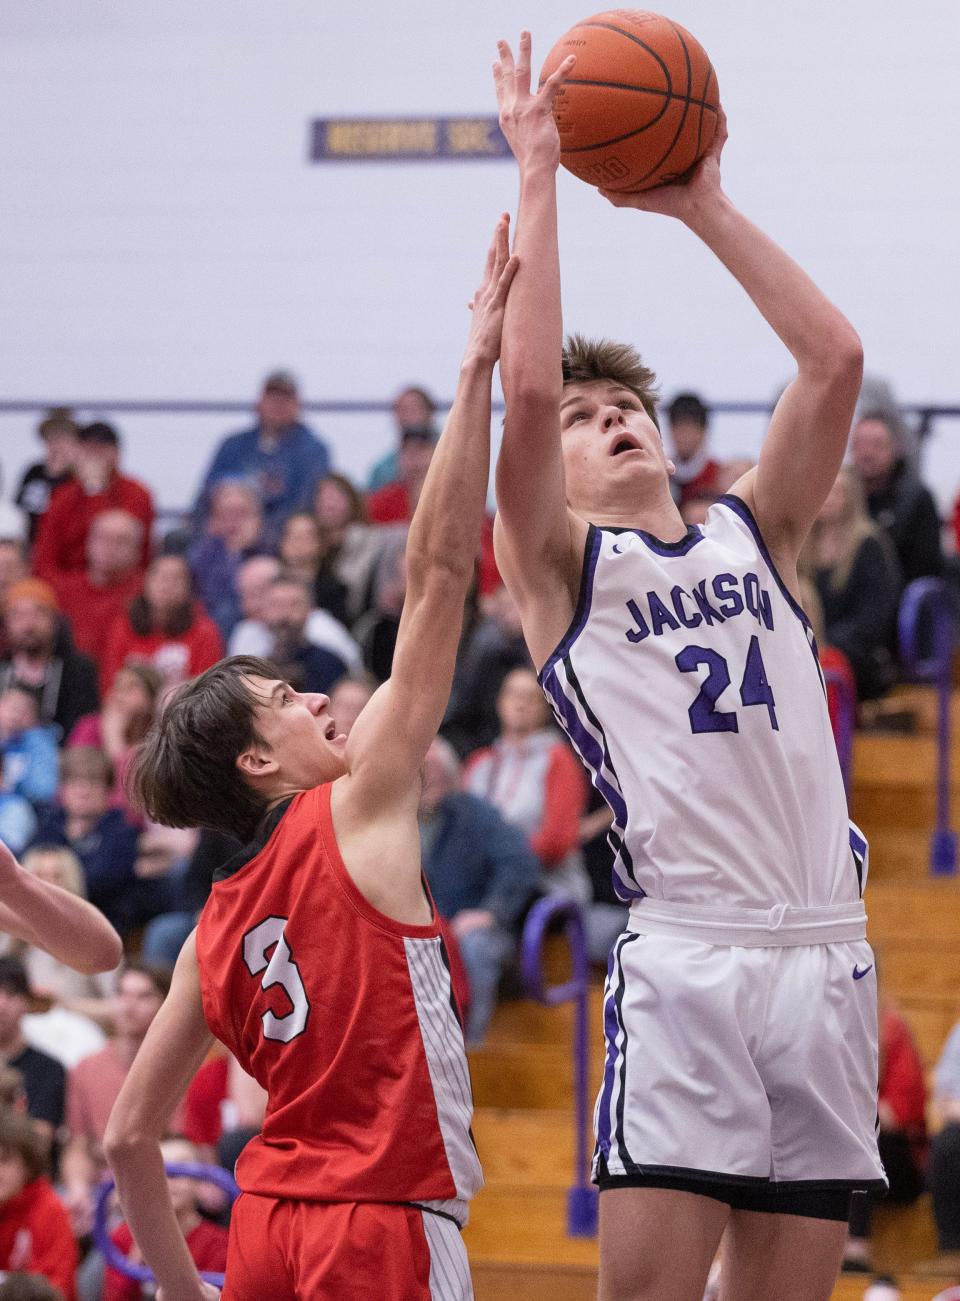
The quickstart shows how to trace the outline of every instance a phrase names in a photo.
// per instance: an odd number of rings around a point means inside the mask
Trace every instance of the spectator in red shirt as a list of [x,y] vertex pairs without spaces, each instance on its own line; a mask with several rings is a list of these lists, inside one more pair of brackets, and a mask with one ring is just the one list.
[[[890,1186],[885,1200],[895,1205],[911,1205],[923,1191],[927,1150],[925,1073],[919,1052],[906,1022],[889,1001],[882,1000],[879,1019],[879,1044],[878,1147]],[[870,1264],[870,1218],[872,1194],[854,1193],[851,1199],[848,1241],[844,1258],[844,1269],[868,1269]]]
[[151,664],[133,663],[121,667],[115,674],[99,712],[90,713],[79,719],[67,738],[66,748],[93,747],[105,751],[114,770],[114,785],[109,807],[121,809],[131,822],[139,822],[140,814],[129,802],[124,785],[126,772],[136,746],[145,736],[153,719],[164,683],[159,673]]
[[76,1301],[75,1274],[78,1262],[78,1252],[67,1213],[45,1175],[45,1154],[28,1118],[13,1110],[3,1109],[0,1113],[0,1274],[15,1271],[40,1275],[60,1289],[67,1301]]
[[194,598],[189,564],[183,555],[157,556],[147,571],[142,593],[133,599],[125,611],[115,617],[109,628],[100,661],[102,691],[106,694],[120,667],[131,661],[149,662],[157,669],[167,687],[177,685],[210,667],[224,655],[219,629]]
[[672,400],[667,409],[674,461],[676,467],[673,485],[681,506],[690,499],[715,498],[719,493],[717,482],[721,467],[710,455],[707,445],[709,411],[699,396],[693,393],[680,393]]
[[78,572],[61,571],[53,579],[62,611],[69,624],[77,649],[94,659],[99,666],[105,648],[107,632],[115,618],[140,591],[143,584],[143,573],[140,567],[143,527],[140,520],[123,510],[107,510],[93,518],[86,540],[87,568]]
[[151,494],[145,486],[119,473],[119,438],[113,427],[103,422],[96,422],[79,430],[72,479],[55,490],[39,527],[33,558],[34,572],[52,582],[60,573],[83,572],[87,555],[87,536],[94,518],[105,511],[124,511],[140,522],[138,566],[142,571],[149,562],[154,510]]
[[[200,1272],[225,1273],[228,1230],[201,1217],[198,1211],[198,1182],[192,1178],[167,1176],[172,1207],[192,1258]],[[105,1273],[103,1301],[141,1301],[141,1284],[108,1266]],[[198,1154],[193,1144],[183,1138],[171,1138],[161,1143],[161,1151],[165,1164],[189,1164],[198,1162]],[[113,1243],[125,1254],[140,1262],[129,1227],[123,1222],[111,1235]]]

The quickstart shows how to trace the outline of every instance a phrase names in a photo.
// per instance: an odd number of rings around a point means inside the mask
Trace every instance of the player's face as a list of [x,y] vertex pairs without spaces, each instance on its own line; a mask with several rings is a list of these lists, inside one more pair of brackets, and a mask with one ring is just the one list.
[[260,702],[256,711],[256,727],[269,748],[265,753],[278,764],[275,779],[278,789],[307,790],[346,774],[346,734],[339,729],[330,711],[330,698],[320,693],[298,693],[285,682],[252,677],[246,680]]
[[667,461],[658,429],[634,393],[611,381],[601,380],[565,386],[560,404],[561,440],[568,501],[574,510],[588,512],[603,510],[624,497],[636,503],[639,489],[642,495],[644,485],[665,487],[673,464]]

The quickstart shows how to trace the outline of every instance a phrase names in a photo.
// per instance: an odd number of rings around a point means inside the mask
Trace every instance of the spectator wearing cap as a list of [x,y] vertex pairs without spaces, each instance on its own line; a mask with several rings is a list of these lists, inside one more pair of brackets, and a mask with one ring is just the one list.
[[212,491],[217,484],[230,479],[244,480],[254,487],[263,505],[265,523],[272,537],[276,537],[285,518],[295,510],[309,508],[317,480],[327,473],[331,465],[326,444],[301,421],[301,403],[297,381],[288,371],[275,371],[266,378],[256,409],[257,423],[251,428],[227,437],[217,450],[204,479],[195,510],[197,525],[202,527],[210,510]]
[[910,464],[899,424],[887,411],[865,411],[853,428],[851,439],[852,460],[866,493],[868,511],[875,523],[886,533],[897,553],[904,586],[919,577],[940,575],[943,565],[939,514],[932,494],[921,482]]
[[99,663],[105,650],[108,633],[115,619],[140,592],[143,586],[144,576],[141,566],[143,553],[143,522],[125,510],[110,509],[93,516],[86,537],[86,567],[79,571],[58,571],[53,580],[61,609],[69,624],[77,649]]
[[25,470],[14,500],[27,517],[28,537],[31,544],[35,540],[40,522],[48,507],[52,493],[70,479],[78,447],[78,428],[69,408],[54,408],[49,411],[36,430],[44,445],[44,458]]
[[143,484],[119,472],[120,441],[116,429],[101,420],[81,428],[78,433],[73,476],[53,493],[37,534],[33,558],[34,573],[53,582],[59,574],[83,571],[87,558],[86,542],[93,519],[102,512],[120,510],[134,517],[141,523],[139,569],[144,570],[149,560],[154,511],[151,494]]
[[[393,400],[392,411],[397,433],[398,444],[402,444],[405,431],[412,429],[425,431],[434,444],[440,434],[435,425],[436,404],[428,392],[422,387],[410,386],[401,390]],[[401,477],[399,452],[395,449],[376,463],[370,473],[367,486],[369,492],[373,492],[394,482]]]
[[65,737],[79,718],[98,709],[99,701],[95,664],[88,657],[77,652],[64,632],[56,594],[49,584],[35,578],[27,578],[13,584],[7,594],[4,622],[7,650],[0,662],[0,692],[14,684],[30,692],[38,700],[40,725],[55,724]]
[[7,955],[0,957],[0,1066],[9,1066],[21,1074],[26,1094],[27,1111],[38,1134],[49,1143],[63,1123],[65,1115],[66,1073],[60,1062],[28,1044],[24,1036],[22,1022],[29,1009],[31,993],[25,967],[19,958]]
[[46,1176],[47,1160],[43,1146],[26,1118],[14,1111],[0,1111],[0,1276],[11,1281],[18,1276],[28,1280],[46,1280],[50,1290],[32,1289],[18,1294],[33,1297],[59,1297],[63,1301],[76,1301],[75,1273],[78,1265],[78,1252],[67,1213]]
[[673,482],[681,506],[688,501],[715,497],[719,494],[718,479],[721,469],[720,464],[711,458],[707,444],[709,412],[701,398],[696,393],[684,392],[674,397],[667,409],[673,456],[676,470]]

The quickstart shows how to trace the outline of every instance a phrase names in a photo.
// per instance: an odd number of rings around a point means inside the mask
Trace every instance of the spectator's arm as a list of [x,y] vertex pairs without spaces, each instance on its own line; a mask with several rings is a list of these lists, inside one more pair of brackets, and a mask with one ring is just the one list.
[[104,1141],[105,1152],[115,1175],[119,1194],[132,1234],[165,1295],[180,1301],[198,1301],[216,1293],[204,1289],[173,1210],[159,1145],[170,1118],[214,1040],[204,1019],[194,933],[187,941],[176,964],[170,993],[154,1020],[128,1074],[110,1116]]
[[562,861],[580,842],[580,819],[586,806],[587,794],[585,777],[581,764],[563,743],[558,741],[551,755],[546,778],[544,815],[540,826],[531,838],[531,847],[545,867],[550,868]]
[[492,806],[487,806],[485,814],[481,816],[477,830],[479,841],[483,846],[485,864],[488,875],[488,884],[481,908],[493,914],[498,924],[507,929],[514,927],[537,884],[539,873],[538,861],[520,830],[506,822]]
[[88,902],[55,885],[40,881],[22,868],[6,846],[0,843],[0,929],[46,951],[59,960],[81,972],[90,973],[114,969],[122,958],[122,947],[119,937],[104,916]]

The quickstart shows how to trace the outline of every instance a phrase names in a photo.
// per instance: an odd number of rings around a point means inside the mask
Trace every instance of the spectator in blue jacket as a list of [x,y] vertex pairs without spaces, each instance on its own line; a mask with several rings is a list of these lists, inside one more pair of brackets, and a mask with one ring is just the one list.
[[140,884],[134,870],[138,855],[139,828],[130,823],[121,810],[109,807],[113,785],[113,770],[109,758],[102,750],[91,746],[78,746],[64,751],[61,758],[60,802],[41,819],[35,843],[47,846],[67,846],[78,856],[83,869],[87,896],[107,917],[121,934],[125,935],[137,921],[143,920],[139,906]]
[[448,920],[458,943],[470,986],[470,1008],[464,1035],[468,1048],[481,1045],[496,1003],[497,988],[504,966],[515,950],[517,925],[525,906],[537,889],[540,866],[522,831],[506,822],[496,808],[483,799],[460,790],[461,768],[455,750],[445,741],[437,737],[425,758],[419,816],[423,866],[438,911]]
[[0,752],[3,762],[2,789],[26,798],[32,805],[43,805],[53,800],[58,785],[58,753],[56,728],[38,726],[39,706],[34,693],[13,684],[0,693]]
[[297,382],[287,371],[276,371],[266,378],[256,409],[258,420],[254,427],[228,437],[221,443],[206,474],[196,506],[196,523],[202,527],[209,509],[211,489],[223,479],[244,479],[254,487],[263,503],[265,520],[269,532],[275,541],[285,518],[295,510],[310,510],[316,483],[330,470],[330,457],[325,443],[300,421],[301,405]]

